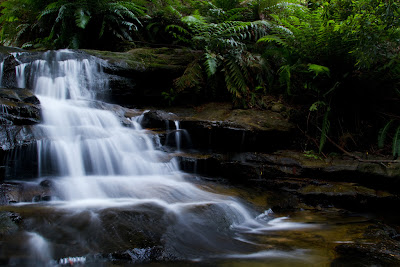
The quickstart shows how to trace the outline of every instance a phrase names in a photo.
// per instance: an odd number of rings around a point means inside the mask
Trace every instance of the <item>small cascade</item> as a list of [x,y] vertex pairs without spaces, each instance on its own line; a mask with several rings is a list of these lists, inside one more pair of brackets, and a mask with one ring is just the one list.
[[181,148],[181,133],[179,123],[179,121],[174,121],[175,127],[176,127],[175,136],[176,146],[177,152],[180,152]]
[[3,77],[4,63],[4,59],[0,64],[0,87],[4,86],[3,85]]
[[167,137],[166,135],[165,145],[168,146],[175,147],[175,151],[177,152],[181,152],[183,147],[187,148],[191,148],[192,144],[191,143],[191,139],[189,134],[186,129],[181,129],[179,121],[174,121],[174,124],[175,128],[173,129],[169,129],[169,121],[166,121]]
[[[85,250],[89,253],[100,248],[108,253],[122,248],[132,249],[131,239],[123,240],[125,236],[138,227],[137,233],[143,235],[148,232],[152,238],[158,237],[157,242],[176,258],[195,259],[239,254],[260,249],[236,237],[243,234],[259,234],[277,228],[276,224],[284,225],[283,229],[299,228],[299,224],[283,223],[286,218],[276,221],[271,213],[256,217],[260,214],[235,198],[205,190],[187,180],[187,175],[179,170],[178,161],[166,153],[156,149],[160,144],[140,127],[141,117],[131,118],[131,127],[124,127],[117,116],[110,111],[95,108],[96,92],[107,90],[108,82],[98,58],[84,57],[68,50],[46,52],[43,57],[29,64],[30,73],[26,64],[19,64],[16,72],[20,86],[31,86],[41,103],[43,122],[35,128],[35,135],[43,137],[37,143],[39,181],[51,185],[53,195],[50,201],[39,205],[51,211],[50,220],[56,220],[43,227],[44,220],[39,216],[31,218],[30,223],[52,238],[49,243],[38,234],[31,234],[32,246],[31,255],[37,255],[37,261],[46,262],[51,258],[50,242],[58,251],[54,258],[70,260],[74,263],[81,263],[81,258],[69,258]],[[190,142],[187,132],[180,128],[179,121],[175,121],[174,137],[177,151],[181,151],[184,141],[187,147]]]
[[20,65],[16,66],[16,75],[17,87],[20,88],[26,88],[26,81],[25,70],[28,65],[28,63],[21,63]]
[[28,234],[28,238],[29,238],[27,243],[30,259],[38,265],[45,266],[50,266],[52,260],[51,249],[48,243],[42,236],[38,234],[33,232],[29,232]]

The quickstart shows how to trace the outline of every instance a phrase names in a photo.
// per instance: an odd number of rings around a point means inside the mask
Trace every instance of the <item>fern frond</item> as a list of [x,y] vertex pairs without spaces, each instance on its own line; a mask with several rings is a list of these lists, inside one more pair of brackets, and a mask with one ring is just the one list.
[[330,69],[327,67],[321,65],[315,64],[308,64],[308,71],[314,73],[314,78],[321,74],[326,74],[328,77],[330,74]]
[[90,20],[91,16],[90,17],[90,12],[87,11],[82,8],[80,8],[75,11],[75,20],[76,26],[82,29],[85,29]]
[[321,153],[324,146],[326,142],[328,134],[330,127],[329,115],[330,111],[330,107],[328,107],[324,115],[323,121],[322,124],[321,134],[319,148],[319,153]]
[[393,152],[393,156],[395,157],[399,156],[400,150],[400,126],[398,126],[395,133],[393,140],[392,150]]
[[187,89],[193,88],[201,84],[203,80],[203,76],[202,74],[203,72],[201,66],[197,60],[195,60],[195,61],[188,65],[184,72],[182,76],[174,80],[174,84],[176,89],[175,92],[178,93]]
[[391,127],[394,120],[393,119],[386,123],[386,125],[381,129],[380,130],[378,136],[378,146],[379,148],[383,148],[384,147],[384,143],[388,132]]
[[228,91],[235,97],[238,98],[242,98],[244,93],[246,93],[249,89],[246,83],[246,80],[242,71],[242,70],[235,60],[231,59],[227,59],[224,61],[225,65],[225,66],[223,70]]
[[287,42],[280,37],[276,35],[268,35],[261,38],[257,41],[257,43],[261,43],[265,42],[270,43],[274,43],[280,45],[284,47],[288,47],[288,46]]
[[291,95],[291,70],[292,66],[288,65],[283,65],[278,71],[279,76],[279,80],[282,85],[286,85],[286,91],[288,95]]
[[214,75],[216,73],[218,64],[217,57],[217,56],[218,55],[207,52],[206,52],[204,56],[206,60],[205,61],[206,70],[208,77],[210,77]]

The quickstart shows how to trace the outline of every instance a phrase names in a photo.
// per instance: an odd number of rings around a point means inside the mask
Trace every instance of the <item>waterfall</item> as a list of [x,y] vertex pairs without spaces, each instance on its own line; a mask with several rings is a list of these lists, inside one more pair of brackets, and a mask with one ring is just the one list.
[[[124,127],[117,116],[109,111],[97,108],[96,101],[96,91],[107,90],[108,83],[98,59],[91,57],[81,57],[69,50],[46,52],[43,58],[30,63],[29,81],[27,81],[27,64],[20,65],[17,69],[18,86],[30,85],[41,102],[43,121],[37,128],[38,135],[47,137],[37,141],[40,180],[51,180],[55,197],[47,205],[52,208],[61,210],[67,225],[70,229],[71,216],[78,214],[74,222],[79,221],[84,217],[89,217],[82,224],[86,225],[87,232],[67,232],[77,240],[73,243],[79,253],[91,243],[82,237],[90,234],[91,241],[100,229],[105,215],[112,209],[129,209],[133,217],[127,221],[126,230],[136,226],[131,221],[136,218],[136,213],[145,214],[145,218],[155,216],[148,221],[154,224],[154,233],[162,226],[166,228],[161,239],[164,245],[180,257],[187,258],[204,257],[215,251],[225,255],[230,253],[238,255],[236,233],[260,233],[278,227],[269,214],[262,215],[248,208],[235,198],[206,191],[186,180],[186,175],[179,170],[177,161],[156,148],[160,142],[154,142],[149,133],[140,127],[140,118],[132,118],[132,127]],[[182,136],[179,122],[175,122],[177,151],[179,151]],[[42,234],[58,233],[58,228],[50,229],[50,223]],[[291,226],[289,222],[284,228],[301,227],[298,223]],[[60,258],[65,258],[78,255],[61,255]],[[64,239],[51,241],[63,244]],[[70,215],[64,215],[66,210],[70,211]]]
[[176,143],[177,151],[179,152],[181,149],[181,134],[180,130],[179,121],[175,121],[174,123],[175,123],[176,130],[175,135]]

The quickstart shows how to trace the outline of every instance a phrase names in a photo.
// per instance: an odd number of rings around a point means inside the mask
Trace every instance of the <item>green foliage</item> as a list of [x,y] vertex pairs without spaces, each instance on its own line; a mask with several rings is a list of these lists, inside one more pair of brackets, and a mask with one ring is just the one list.
[[316,160],[322,160],[322,159],[316,152],[312,150],[307,150],[309,151],[304,151],[303,155],[308,158],[309,158]]
[[161,94],[168,103],[169,106],[171,106],[174,102],[177,96],[177,92],[172,88],[171,87],[169,91],[165,91],[161,93]]
[[[390,121],[385,124],[383,128],[380,129],[378,136],[378,147],[382,150],[385,146],[385,140],[386,140],[388,136],[390,136],[392,140],[392,155],[397,158],[400,154],[400,126],[398,121],[394,119],[391,119]],[[393,133],[393,131],[391,131],[396,124],[398,126],[393,129],[395,129]]]
[[224,10],[230,10],[235,8],[239,5],[240,1],[238,0],[213,0],[214,4],[219,8],[223,9]]
[[200,63],[197,59],[190,64],[188,66],[185,70],[182,76],[174,80],[174,84],[176,89],[175,92],[177,94],[185,90],[190,89],[193,91],[199,91],[201,86],[203,82],[203,71]]
[[330,111],[330,107],[328,107],[324,115],[322,123],[321,133],[319,147],[319,153],[321,153],[323,149],[327,139],[330,128],[330,122],[329,117]]
[[195,49],[204,49],[204,57],[203,66],[209,80],[216,82],[212,78],[223,73],[223,80],[228,91],[231,95],[235,106],[242,107],[250,107],[256,105],[256,99],[254,96],[257,88],[263,87],[263,73],[261,57],[255,55],[248,51],[247,46],[249,41],[254,41],[267,34],[269,24],[265,21],[255,21],[251,22],[237,21],[226,21],[219,23],[208,23],[207,18],[195,13],[194,15],[183,17],[182,20],[186,28],[171,24],[168,28],[176,39],[190,44]]
[[[269,87],[280,87],[288,96],[306,98],[310,104],[310,111],[314,111],[315,125],[320,127],[322,131],[319,148],[321,151],[326,141],[325,136],[332,127],[341,127],[337,131],[356,131],[360,120],[369,120],[358,116],[370,116],[371,105],[375,105],[385,97],[393,95],[396,87],[400,82],[400,57],[398,51],[398,43],[400,39],[400,22],[399,17],[400,5],[396,1],[368,0],[353,1],[349,0],[332,0],[330,1],[309,1],[311,8],[297,4],[288,4],[278,3],[274,6],[269,6],[268,10],[276,10],[285,4],[286,8],[268,16],[274,26],[269,34],[257,41],[264,49],[265,61],[270,63],[276,74]],[[379,95],[376,89],[379,85],[383,91]],[[330,125],[333,117],[339,122]],[[355,118],[351,122],[348,118]]]
[[[3,11],[0,19],[3,35],[2,37],[3,43],[14,44],[21,44],[20,40],[27,41],[57,48],[67,48],[94,47],[100,41],[113,43],[116,39],[125,40],[131,40],[132,33],[138,29],[141,24],[140,17],[145,17],[145,11],[143,7],[136,4],[132,1],[88,0],[67,1],[63,0],[55,1],[21,0],[12,0],[2,2]],[[7,24],[12,18],[15,22],[16,28],[20,28],[24,33],[29,31],[31,35],[26,40],[21,37],[21,33],[9,28]],[[22,27],[25,25],[32,25],[28,27]]]
[[394,120],[393,119],[389,121],[384,127],[380,129],[378,137],[378,146],[379,148],[383,148],[384,147],[384,143],[388,132],[390,128],[391,127]]

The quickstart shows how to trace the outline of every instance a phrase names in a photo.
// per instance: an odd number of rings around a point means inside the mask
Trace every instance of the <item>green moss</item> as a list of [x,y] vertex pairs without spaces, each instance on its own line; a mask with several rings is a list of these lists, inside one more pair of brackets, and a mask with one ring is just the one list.
[[124,66],[124,65],[136,71],[162,69],[169,70],[183,70],[194,58],[194,54],[189,50],[165,48],[136,48],[123,53],[117,52],[90,50],[84,50],[85,52],[108,61],[110,63]]

